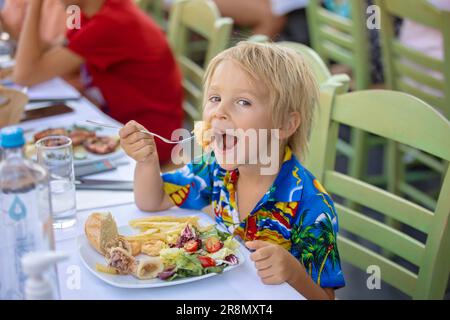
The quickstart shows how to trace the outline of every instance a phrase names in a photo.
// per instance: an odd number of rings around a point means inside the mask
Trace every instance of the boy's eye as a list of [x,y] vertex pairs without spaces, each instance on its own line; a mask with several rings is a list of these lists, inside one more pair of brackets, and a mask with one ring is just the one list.
[[211,96],[209,99],[210,102],[220,102],[220,97],[216,96]]
[[249,101],[241,99],[240,101],[239,99],[237,103],[242,106],[251,106],[251,103]]

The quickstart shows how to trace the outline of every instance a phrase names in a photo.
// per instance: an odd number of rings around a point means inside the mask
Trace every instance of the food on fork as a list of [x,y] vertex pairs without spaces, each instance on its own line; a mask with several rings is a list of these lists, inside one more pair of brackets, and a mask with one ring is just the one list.
[[89,216],[85,224],[85,233],[88,240],[91,245],[96,251],[105,256],[109,253],[110,248],[114,247],[118,247],[120,242],[116,223],[113,218],[110,212],[106,213],[94,213]]
[[111,153],[115,151],[119,144],[119,141],[116,139],[111,137],[101,136],[103,137],[97,136],[93,137],[91,137],[84,141],[83,145],[86,150],[92,153],[102,155]]
[[205,149],[209,147],[211,143],[212,136],[210,123],[203,121],[199,121],[195,123],[193,133],[195,135],[197,143]]

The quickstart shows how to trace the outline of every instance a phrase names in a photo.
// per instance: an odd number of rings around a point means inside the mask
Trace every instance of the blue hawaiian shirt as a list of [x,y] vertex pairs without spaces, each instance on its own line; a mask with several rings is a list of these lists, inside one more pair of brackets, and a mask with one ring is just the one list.
[[247,218],[240,222],[235,193],[239,173],[237,169],[233,171],[227,171],[220,167],[213,154],[205,155],[199,160],[189,164],[179,170],[163,174],[164,190],[176,205],[182,208],[200,210],[211,204],[216,218],[216,222],[245,241],[258,240],[267,241],[284,247],[301,262],[314,281],[322,287],[339,288],[345,286],[336,240],[338,229],[337,215],[331,198],[322,186],[309,171],[302,166],[288,146],[287,146],[283,163],[279,172],[272,186],[254,208]]

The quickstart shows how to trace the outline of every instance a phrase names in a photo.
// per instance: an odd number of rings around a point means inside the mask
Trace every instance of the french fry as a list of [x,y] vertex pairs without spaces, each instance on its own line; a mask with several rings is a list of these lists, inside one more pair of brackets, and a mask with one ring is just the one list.
[[205,232],[209,231],[216,226],[214,224],[210,224],[212,225],[209,225],[199,228],[200,232]]
[[115,268],[100,264],[101,263],[96,263],[96,270],[100,272],[110,274],[115,275],[119,274],[118,270]]
[[159,230],[157,229],[148,229],[148,230],[143,233],[142,233],[135,235],[128,236],[124,236],[125,240],[130,241],[144,241],[150,239],[151,239],[152,235],[156,234]]
[[138,219],[134,219],[129,222],[130,226],[132,226],[137,223],[144,222],[178,222],[182,223],[190,221],[198,221],[199,217],[194,217],[190,216],[186,217],[163,216],[153,216],[144,218]]

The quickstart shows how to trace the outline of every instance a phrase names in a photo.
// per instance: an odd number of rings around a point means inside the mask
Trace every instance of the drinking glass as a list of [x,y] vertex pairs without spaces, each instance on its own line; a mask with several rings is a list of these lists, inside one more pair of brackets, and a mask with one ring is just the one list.
[[48,169],[51,197],[53,224],[53,228],[62,229],[74,226],[76,223],[76,207],[75,180],[72,142],[70,138],[63,136],[50,136],[40,140],[36,143],[37,151],[37,159],[40,164]]

